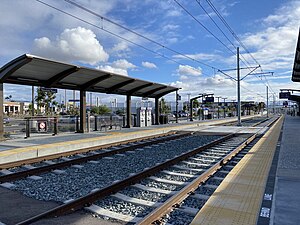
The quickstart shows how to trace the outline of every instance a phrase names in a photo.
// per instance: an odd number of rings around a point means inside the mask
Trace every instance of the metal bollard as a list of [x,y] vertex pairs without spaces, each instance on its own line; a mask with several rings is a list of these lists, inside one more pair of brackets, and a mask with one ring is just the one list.
[[98,131],[97,126],[98,122],[97,124],[97,116],[95,116],[95,122],[94,131]]
[[28,118],[26,118],[25,125],[25,135],[27,136],[24,137],[25,139],[29,137],[30,137],[30,119]]
[[79,116],[76,116],[76,132],[79,132]]
[[54,124],[53,136],[57,135],[58,131],[58,126],[57,125],[58,121],[57,117],[54,117],[54,122],[53,120]]

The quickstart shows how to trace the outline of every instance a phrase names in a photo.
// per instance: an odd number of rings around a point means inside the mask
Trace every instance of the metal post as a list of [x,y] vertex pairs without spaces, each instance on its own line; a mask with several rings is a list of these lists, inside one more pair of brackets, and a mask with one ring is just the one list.
[[30,118],[24,118],[26,119],[25,124],[25,136],[26,134],[25,139],[29,137],[30,137]]
[[190,103],[190,121],[193,121],[193,99],[191,99],[189,105]]
[[90,130],[90,112],[88,112],[87,115],[86,128],[86,130],[89,134]]
[[95,117],[95,122],[94,131],[98,131],[97,125],[98,123],[97,122],[98,118],[96,114],[95,116],[94,119]]
[[65,102],[65,110],[68,111],[67,104],[66,90],[65,88],[65,94],[64,98]]
[[34,109],[35,111],[34,104],[34,86],[32,86],[32,104],[31,115],[34,116]]
[[275,94],[273,94],[273,113],[275,116]]
[[3,140],[4,138],[4,132],[3,117],[4,116],[3,113],[4,115],[3,110],[3,83],[0,83],[0,140]]
[[267,112],[267,118],[269,118],[269,108],[268,104],[269,106],[268,97],[268,86],[266,86],[267,102],[267,106],[266,104]]
[[90,111],[92,108],[92,93],[90,93]]
[[238,100],[237,104],[237,108],[238,120],[237,126],[241,126],[241,107],[240,90],[240,73],[239,56],[239,47],[237,47],[237,102]]
[[159,98],[157,98],[159,97],[155,98],[155,125],[159,125]]
[[218,109],[217,114],[218,116],[217,117],[219,120],[219,99],[222,97],[216,97],[218,100],[218,107],[217,105]]
[[84,133],[86,129],[86,91],[81,90],[80,93],[80,128],[79,132],[82,133]]
[[56,135],[57,135],[58,131],[58,125],[57,127],[58,123],[57,125],[58,121],[57,117],[54,117],[54,122],[53,120],[54,123],[53,136]]
[[[191,94],[190,93],[186,94],[188,95],[188,99],[187,108],[188,113],[189,111],[190,96]],[[189,116],[187,116],[187,122],[189,120]]]
[[178,123],[178,90],[176,90],[176,113],[175,117],[176,119],[176,123]]
[[226,117],[225,106],[225,100],[228,98],[222,98],[224,101],[224,119]]
[[127,95],[126,104],[126,111],[127,121],[126,128],[130,128],[131,126],[131,96],[129,95]]

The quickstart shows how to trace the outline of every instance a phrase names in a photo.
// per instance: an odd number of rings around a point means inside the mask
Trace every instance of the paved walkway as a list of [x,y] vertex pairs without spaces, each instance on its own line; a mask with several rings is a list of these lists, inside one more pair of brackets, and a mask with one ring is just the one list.
[[278,163],[275,186],[275,193],[272,212],[271,213],[271,224],[280,225],[296,225],[300,224],[300,117],[294,117],[287,115],[284,122]]

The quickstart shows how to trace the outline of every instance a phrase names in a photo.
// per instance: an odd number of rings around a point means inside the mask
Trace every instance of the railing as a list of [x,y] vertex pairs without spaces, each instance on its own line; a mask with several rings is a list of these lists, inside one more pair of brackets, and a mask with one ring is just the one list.
[[[55,135],[59,133],[74,132],[78,132],[80,127],[80,120],[79,116],[58,116],[52,117],[36,116],[34,117],[27,117],[18,119],[14,118],[5,118],[4,122],[4,132],[6,137],[17,138],[26,137],[24,138],[29,138],[30,136],[34,136],[46,134],[51,135]],[[101,131],[111,129],[121,129],[124,123],[124,119],[122,117],[113,115],[98,115],[96,116],[87,116],[86,129],[88,131]]]

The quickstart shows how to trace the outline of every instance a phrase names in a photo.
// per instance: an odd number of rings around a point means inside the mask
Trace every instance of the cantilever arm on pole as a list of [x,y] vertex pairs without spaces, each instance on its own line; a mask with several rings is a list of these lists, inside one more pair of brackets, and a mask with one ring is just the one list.
[[251,73],[253,72],[257,69],[261,67],[259,64],[257,67],[256,67],[243,77],[239,80],[241,80],[245,79],[248,75],[255,75]]

